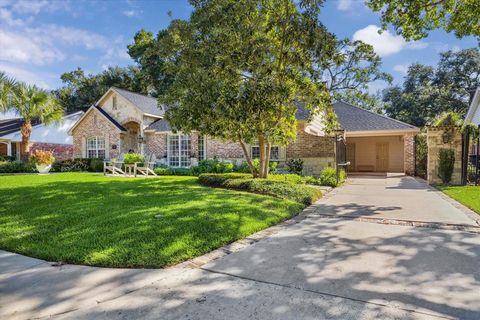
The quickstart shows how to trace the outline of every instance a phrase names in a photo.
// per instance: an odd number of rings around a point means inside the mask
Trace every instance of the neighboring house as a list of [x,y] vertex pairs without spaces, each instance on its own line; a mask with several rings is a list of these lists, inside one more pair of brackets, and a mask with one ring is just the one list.
[[[32,132],[30,138],[30,151],[39,150],[51,150],[57,160],[64,160],[73,158],[73,146],[72,137],[68,135],[68,129],[81,118],[84,112],[81,111],[64,116],[60,123],[45,125],[36,120],[32,121]],[[22,138],[20,130],[23,120],[22,118],[14,118],[12,119],[4,119],[0,120],[0,155],[6,155],[15,157],[18,161],[20,158],[20,147]]]
[[[173,132],[168,122],[164,119],[165,107],[159,106],[154,98],[112,87],[77,121],[69,131],[73,137],[74,157],[82,157],[117,158],[130,151],[155,156],[158,163],[174,167],[186,167],[197,164],[199,160],[216,158],[224,161],[241,162],[245,161],[241,145],[236,142],[226,142],[192,133],[188,135]],[[392,171],[414,173],[414,136],[420,129],[404,123],[343,103],[336,103],[334,106],[346,136],[349,149],[348,155],[353,164],[352,171],[360,170],[367,171]],[[306,109],[299,107],[297,114],[297,140],[285,147],[273,146],[270,160],[279,162],[280,167],[284,166],[287,159],[303,159],[305,174],[318,174],[321,169],[328,166],[335,166],[336,137],[325,136],[322,130],[322,120],[320,115],[315,116],[311,121],[307,121],[309,115]],[[259,147],[254,145],[247,146],[253,159],[259,156]]]
[[480,87],[476,89],[476,90],[471,101],[465,120],[465,124],[471,124],[480,125]]

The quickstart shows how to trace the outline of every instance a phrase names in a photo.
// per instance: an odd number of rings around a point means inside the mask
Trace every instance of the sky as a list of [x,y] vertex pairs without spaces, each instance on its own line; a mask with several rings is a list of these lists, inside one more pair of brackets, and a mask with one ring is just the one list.
[[[142,28],[155,33],[167,27],[172,18],[188,19],[191,9],[188,1],[176,0],[137,1],[133,0],[101,0],[97,1],[75,0],[0,0],[0,70],[17,79],[47,89],[54,89],[62,86],[60,75],[80,67],[88,73],[98,73],[110,65],[126,66],[134,63],[126,52],[126,46],[131,43],[136,32]],[[379,16],[363,5],[363,0],[327,0],[321,14],[321,20],[331,32],[335,33],[338,37],[364,41],[372,45],[383,61],[382,70],[394,75],[394,83],[401,83],[408,66],[415,62],[431,65],[436,65],[440,51],[477,47],[477,41],[472,37],[460,40],[442,30],[435,31],[422,41],[408,42],[390,30],[379,35],[377,31],[380,24]],[[374,92],[385,87],[386,83],[371,83],[370,90]]]

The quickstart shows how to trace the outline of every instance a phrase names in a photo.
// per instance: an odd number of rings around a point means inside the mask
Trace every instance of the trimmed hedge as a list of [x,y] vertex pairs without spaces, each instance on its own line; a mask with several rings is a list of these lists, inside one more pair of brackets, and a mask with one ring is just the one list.
[[25,163],[14,161],[1,161],[0,164],[0,173],[30,173],[34,172],[34,168],[33,164],[29,163]]
[[249,174],[228,173],[230,174],[201,174],[199,177],[199,182],[200,184],[212,187],[220,187],[239,190],[243,190],[251,192],[265,194],[291,200],[308,206],[323,196],[320,190],[300,184],[294,184],[290,182],[273,180],[257,179],[253,179]]
[[84,171],[97,172],[103,172],[103,160],[98,158],[76,158],[72,160],[66,160],[62,161],[54,162],[52,166],[52,171],[57,172],[80,172]]

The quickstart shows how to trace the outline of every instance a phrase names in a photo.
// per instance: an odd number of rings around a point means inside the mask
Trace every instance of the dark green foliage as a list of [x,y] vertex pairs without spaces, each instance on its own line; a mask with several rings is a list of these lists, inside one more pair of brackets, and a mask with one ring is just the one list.
[[251,192],[271,195],[301,203],[305,205],[309,205],[321,198],[322,194],[320,190],[300,184],[296,184],[284,181],[280,181],[267,179],[261,179],[245,178],[237,174],[203,174],[199,176],[199,182],[204,185],[215,187],[220,187],[232,189],[243,190]]
[[439,159],[438,176],[442,179],[442,183],[447,184],[451,182],[454,166],[455,158],[454,150],[450,149],[445,149],[443,148],[439,150]]
[[0,156],[0,162],[11,162],[16,160],[16,158],[11,156],[1,155]]
[[286,162],[287,170],[289,173],[301,175],[303,168],[304,161],[301,159],[288,159]]
[[415,175],[416,175],[425,179],[426,179],[427,171],[427,159],[428,149],[426,139],[426,135],[427,134],[423,133],[418,135],[415,138],[415,154],[416,152],[415,158],[416,164],[415,171]]
[[103,172],[103,160],[96,158],[77,158],[72,160],[67,160],[54,162],[52,166],[52,172],[83,172],[87,171],[94,172]]
[[26,163],[14,161],[0,161],[0,173],[30,173],[34,172],[34,166],[30,163]]
[[197,175],[204,173],[226,173],[233,172],[235,168],[235,165],[231,163],[219,161],[218,159],[212,159],[208,160],[203,160],[199,162],[198,166],[192,166],[191,169],[194,174]]
[[[246,173],[250,173],[250,170],[248,166],[247,162],[242,162],[235,170],[239,172]],[[278,163],[274,161],[270,161],[269,164],[269,173],[272,174],[276,173]],[[251,161],[254,167],[257,171],[260,169],[260,163],[259,159],[255,159]]]
[[336,187],[346,181],[346,174],[345,170],[341,169],[339,173],[339,180],[337,185],[337,176],[336,169],[331,167],[326,167],[328,168],[325,168],[321,171],[319,181],[320,179],[320,184],[324,186]]
[[193,168],[176,168],[165,166],[159,166],[154,169],[154,172],[158,175],[166,175],[187,176],[194,176],[196,175],[192,169]]
[[173,175],[172,170],[168,167],[156,167],[155,169],[154,167],[154,172],[158,175]]

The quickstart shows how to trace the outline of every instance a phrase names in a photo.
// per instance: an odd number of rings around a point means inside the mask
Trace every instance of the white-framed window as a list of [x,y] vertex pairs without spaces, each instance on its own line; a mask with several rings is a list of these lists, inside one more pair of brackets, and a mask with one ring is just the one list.
[[87,153],[86,151],[87,158],[99,158],[104,159],[105,157],[105,141],[104,137],[95,136],[87,139],[86,143]]
[[117,97],[115,94],[112,98],[112,110],[117,110]]
[[198,159],[199,161],[207,159],[206,158],[206,140],[204,136],[200,135],[198,137]]
[[[273,146],[271,147],[270,156],[270,160],[272,161],[276,161],[280,159],[280,154],[279,152],[280,150],[278,146]],[[257,146],[251,146],[251,157],[252,159],[256,159],[260,158],[260,148],[257,144]]]
[[189,135],[173,134],[168,136],[168,162],[169,166],[174,167],[189,167],[191,164],[190,158],[191,146],[191,139]]

